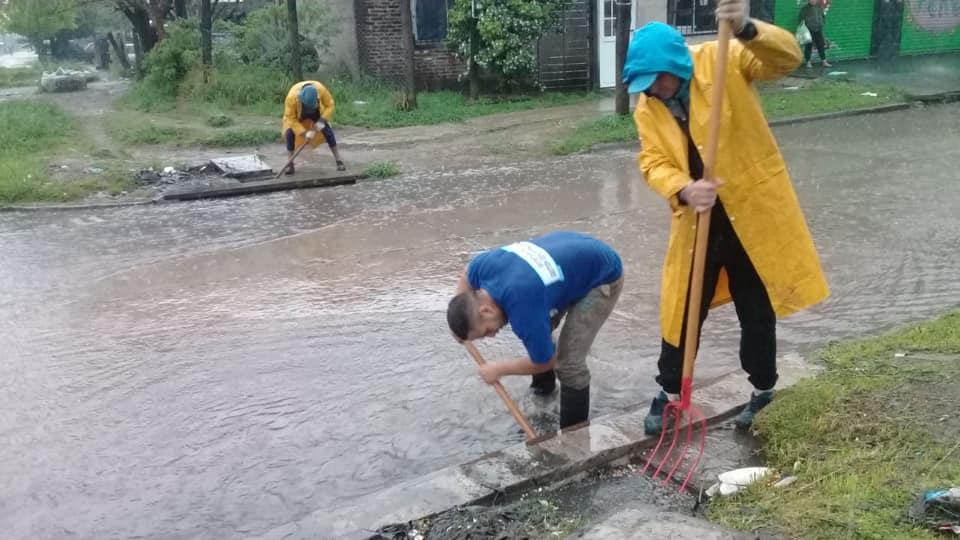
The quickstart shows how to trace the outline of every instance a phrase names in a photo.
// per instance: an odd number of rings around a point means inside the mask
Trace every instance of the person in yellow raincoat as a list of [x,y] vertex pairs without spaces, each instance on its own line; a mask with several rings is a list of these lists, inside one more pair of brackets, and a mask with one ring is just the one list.
[[685,315],[695,236],[696,213],[712,208],[700,318],[704,321],[710,308],[733,300],[741,328],[740,361],[754,387],[749,403],[734,421],[741,429],[750,426],[756,413],[772,400],[777,378],[775,320],[823,301],[830,294],[813,242],[779,150],[762,110],[753,81],[779,79],[798,67],[803,56],[791,32],[749,18],[748,0],[719,0],[717,18],[730,21],[737,39],[731,41],[723,102],[715,181],[703,179],[702,150],[706,143],[718,43],[710,42],[688,47],[677,30],[663,23],[649,23],[636,31],[628,50],[622,77],[631,94],[639,94],[634,117],[641,143],[639,166],[648,185],[669,202],[672,217],[669,243],[662,274],[661,309],[662,344],[657,381],[663,389],[654,399],[644,423],[647,434],[660,433],[664,407],[681,392]]
[[[307,142],[314,148],[326,141],[335,159],[338,171],[345,171],[346,169],[338,150],[335,135],[330,125],[335,108],[334,96],[320,82],[309,80],[293,85],[286,96],[282,130],[288,153],[288,159],[292,158],[296,149]],[[296,171],[292,162],[287,169],[285,174],[292,175]]]

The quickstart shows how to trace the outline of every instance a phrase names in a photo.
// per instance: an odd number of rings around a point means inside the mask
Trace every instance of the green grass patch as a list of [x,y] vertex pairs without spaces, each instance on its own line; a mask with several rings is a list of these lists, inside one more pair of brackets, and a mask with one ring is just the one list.
[[634,141],[638,140],[637,130],[632,115],[623,116],[615,115],[606,115],[598,118],[581,122],[565,137],[551,146],[550,151],[556,155],[565,155],[588,149],[597,144]]
[[69,143],[75,135],[75,123],[67,113],[54,104],[28,101],[12,101],[0,104],[0,202],[7,203],[54,200],[61,200],[64,196],[58,186],[50,180],[46,164],[42,159],[51,149]]
[[29,86],[37,86],[41,77],[43,70],[39,65],[28,67],[6,68],[0,68],[0,88],[5,88]]
[[[422,92],[418,94],[418,109],[407,112],[397,109],[401,93],[392,87],[371,79],[334,78],[321,80],[333,94],[336,104],[334,125],[380,128],[387,128],[455,122],[489,114],[579,103],[597,98],[599,94],[594,92],[551,92],[483,98],[474,103],[457,91]],[[176,97],[170,94],[169,88],[140,82],[120,103],[127,108],[144,112],[165,113],[188,110],[232,112],[249,115],[282,116],[285,96],[294,81],[276,67],[248,65],[222,65],[212,70],[205,83],[200,69],[192,69],[181,84]]]
[[497,113],[527,110],[543,107],[581,103],[599,97],[596,92],[548,92],[535,94],[482,98],[474,103],[458,92],[451,91],[419,92],[417,98],[418,108],[411,111],[403,111],[396,109],[401,96],[397,90],[370,80],[358,80],[335,79],[330,81],[328,86],[336,101],[335,124],[364,127],[389,128],[463,121],[470,118]]
[[[279,127],[258,127],[211,128],[207,122],[201,123],[195,118],[185,114],[169,115],[152,115],[150,119],[141,115],[117,112],[110,117],[107,123],[108,134],[116,141],[128,145],[164,145],[176,147],[215,147],[224,148],[246,146],[253,146],[280,141]],[[232,123],[234,118],[228,117]]]
[[[764,111],[769,120],[841,111],[903,102],[907,100],[902,93],[891,87],[844,81],[817,80],[808,86],[795,90],[787,90],[782,87],[768,86],[761,89],[761,99]],[[862,95],[865,93],[874,93],[878,96]]]
[[[763,85],[760,89],[761,102],[768,120],[774,120],[792,117],[825,113],[904,102],[905,98],[901,92],[889,87],[845,81],[817,80],[806,87],[790,90],[774,84]],[[549,148],[554,155],[565,155],[585,150],[595,145],[605,143],[634,141],[638,138],[632,116],[618,117],[614,115],[606,115],[598,118],[582,122]],[[861,95],[866,92],[876,93],[876,97]]]
[[877,338],[832,345],[820,352],[827,369],[819,376],[783,391],[758,417],[754,427],[764,443],[764,456],[770,466],[797,475],[798,481],[788,488],[776,489],[759,482],[738,495],[713,501],[708,510],[710,518],[722,524],[748,530],[769,528],[791,538],[831,539],[840,538],[898,539],[935,538],[933,534],[905,520],[905,509],[924,490],[960,485],[960,450],[956,447],[960,423],[956,405],[960,400],[960,311],[938,320],[901,329]]
[[399,165],[392,161],[381,161],[373,163],[366,168],[365,173],[368,177],[382,179],[399,175],[401,171]]

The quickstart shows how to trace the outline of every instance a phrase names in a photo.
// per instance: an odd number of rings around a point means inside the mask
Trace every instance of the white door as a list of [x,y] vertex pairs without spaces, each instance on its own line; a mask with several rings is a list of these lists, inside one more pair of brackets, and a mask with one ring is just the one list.
[[599,82],[602,88],[615,87],[618,75],[616,71],[616,28],[617,0],[597,0],[597,21],[598,25],[597,32],[597,50]]

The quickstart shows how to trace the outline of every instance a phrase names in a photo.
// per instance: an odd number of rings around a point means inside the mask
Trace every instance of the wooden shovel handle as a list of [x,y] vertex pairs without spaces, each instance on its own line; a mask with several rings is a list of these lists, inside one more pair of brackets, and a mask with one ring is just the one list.
[[[682,400],[689,404],[689,386],[692,382],[699,335],[700,314],[702,299],[705,262],[710,225],[711,210],[697,214],[696,238],[693,261],[691,284],[688,299],[686,331],[684,347],[683,373],[684,385]],[[704,170],[704,179],[715,180],[715,169],[720,129],[729,47],[732,31],[729,21],[721,20],[719,24],[719,32],[716,63],[714,69],[714,77]]]
[[274,180],[278,179],[290,166],[303,150],[309,144],[309,140],[306,140],[300,147],[296,149],[295,153],[292,155],[284,166],[274,177]]
[[[495,390],[509,410],[512,415],[523,430],[529,440],[535,439],[537,435],[517,406],[499,381],[493,384]],[[479,366],[484,366],[486,363],[474,344],[470,341],[465,341],[464,345]]]

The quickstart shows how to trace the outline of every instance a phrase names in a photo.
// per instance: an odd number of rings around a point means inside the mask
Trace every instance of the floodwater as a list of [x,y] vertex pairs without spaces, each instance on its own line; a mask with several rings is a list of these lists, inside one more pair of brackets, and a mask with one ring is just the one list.
[[[476,378],[474,362],[449,336],[443,313],[459,272],[472,253],[555,229],[579,229],[610,241],[623,255],[627,280],[621,301],[592,351],[594,416],[648,400],[653,391],[658,335],[658,291],[668,218],[666,206],[639,180],[633,153],[623,151],[418,174],[387,181],[239,199],[90,211],[0,214],[0,479],[0,518],[6,538],[223,538],[257,534],[394,483],[466,460],[523,439],[494,392]],[[779,328],[781,354],[809,352],[815,345],[939,314],[960,302],[957,272],[960,192],[956,187],[960,106],[941,107],[788,127],[777,129],[834,294],[817,308],[784,321]],[[708,319],[698,374],[701,383],[738,369],[736,324],[731,307],[723,307]],[[536,400],[525,393],[526,380],[516,377],[505,384],[540,426],[555,420],[556,399]],[[480,347],[490,359],[520,354],[520,344],[507,332]]]

